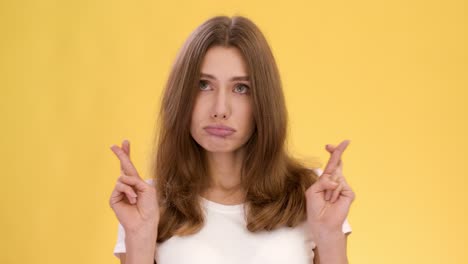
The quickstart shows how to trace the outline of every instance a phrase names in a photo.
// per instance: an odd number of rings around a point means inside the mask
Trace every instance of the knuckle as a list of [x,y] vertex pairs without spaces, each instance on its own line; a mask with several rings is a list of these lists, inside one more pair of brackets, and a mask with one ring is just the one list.
[[120,192],[125,192],[129,187],[127,184],[120,182],[116,184],[118,185],[116,186]]
[[122,183],[131,183],[135,182],[132,180],[134,180],[133,177],[129,176],[124,174],[125,175],[120,176],[119,178]]
[[323,175],[319,177],[318,181],[319,181],[323,182],[331,179],[331,175],[329,174],[321,174]]

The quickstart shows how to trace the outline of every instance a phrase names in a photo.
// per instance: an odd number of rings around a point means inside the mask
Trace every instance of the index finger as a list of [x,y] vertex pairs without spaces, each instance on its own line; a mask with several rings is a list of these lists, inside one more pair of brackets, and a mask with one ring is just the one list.
[[112,145],[110,148],[116,155],[119,159],[121,163],[121,166],[126,176],[133,176],[140,177],[136,169],[133,164],[130,160],[128,156],[122,149],[115,145]]
[[338,164],[341,158],[341,156],[344,151],[348,145],[350,141],[349,140],[345,140],[339,144],[335,149],[331,155],[330,159],[329,159],[325,168],[323,172],[323,174],[332,174],[336,168],[340,164]]

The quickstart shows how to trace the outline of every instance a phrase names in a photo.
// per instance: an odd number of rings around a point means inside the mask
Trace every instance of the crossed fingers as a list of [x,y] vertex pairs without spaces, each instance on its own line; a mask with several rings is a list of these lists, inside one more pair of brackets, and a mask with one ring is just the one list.
[[123,175],[130,176],[134,176],[140,178],[140,177],[135,167],[131,161],[129,156],[130,154],[130,148],[128,140],[124,140],[122,144],[122,148],[117,147],[119,146],[113,145],[109,148],[113,151],[120,161],[121,174]]
[[325,175],[325,177],[329,177],[332,181],[339,183],[335,190],[326,190],[325,195],[325,200],[333,202],[338,198],[341,191],[345,186],[346,182],[342,174],[342,162],[341,158],[342,154],[351,141],[345,140],[336,147],[331,146],[327,144],[327,150],[332,154],[326,166],[322,175]]

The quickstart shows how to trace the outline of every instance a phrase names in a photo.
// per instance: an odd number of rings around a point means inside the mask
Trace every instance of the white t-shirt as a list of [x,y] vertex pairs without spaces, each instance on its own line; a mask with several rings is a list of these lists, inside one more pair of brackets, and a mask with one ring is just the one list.
[[[313,263],[315,243],[308,237],[307,226],[305,221],[300,225],[293,228],[289,227],[284,227],[269,231],[262,231],[253,233],[247,230],[244,215],[243,205],[224,205],[201,198],[202,203],[205,214],[205,223],[201,230],[195,234],[187,236],[174,236],[162,243],[158,243],[155,259],[158,264],[214,264],[223,263],[232,264],[243,263],[247,264],[260,263],[278,264],[283,263],[308,264]],[[125,231],[119,223],[117,242],[114,249],[114,255],[125,252]],[[342,227],[343,233],[348,233],[352,231],[346,218]],[[321,176],[322,170],[316,169],[317,174]],[[146,180],[152,185],[152,179]]]

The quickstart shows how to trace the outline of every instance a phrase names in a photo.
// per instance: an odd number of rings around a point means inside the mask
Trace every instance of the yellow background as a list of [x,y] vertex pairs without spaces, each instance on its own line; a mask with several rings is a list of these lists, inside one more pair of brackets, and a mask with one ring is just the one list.
[[89,0],[85,1],[17,0],[0,2],[1,161],[2,165],[0,235],[0,263],[119,263],[112,253],[116,237],[117,221],[107,202],[119,173],[119,163],[108,147],[128,137],[132,145],[132,158],[143,177],[147,177],[150,146],[161,91],[177,51],[192,30],[214,14],[246,15],[259,26],[269,40],[281,71],[290,117],[290,146],[295,155],[310,159],[317,155],[324,164],[329,157],[323,146],[328,143],[336,144],[345,139],[352,140],[344,155],[344,173],[357,196],[348,218],[354,232],[349,238],[348,252],[350,263],[468,263],[467,242],[467,175],[466,168],[468,71],[466,1],[394,1],[287,1],[275,3],[270,1],[174,1],[149,1]]

